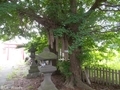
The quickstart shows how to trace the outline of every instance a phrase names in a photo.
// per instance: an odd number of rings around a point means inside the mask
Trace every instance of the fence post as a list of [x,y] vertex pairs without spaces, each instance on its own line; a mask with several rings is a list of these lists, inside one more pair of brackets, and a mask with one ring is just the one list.
[[114,86],[114,70],[112,70],[112,83]]
[[108,79],[108,85],[111,85],[111,69],[109,67],[108,72],[109,72],[108,75],[109,76]]
[[104,70],[106,69],[102,68],[103,76],[102,83],[104,84],[105,77],[105,73]]
[[105,85],[119,85],[120,87],[120,70],[113,70],[109,68],[110,69],[106,68],[98,68],[92,67],[94,68],[86,67],[85,70],[84,74],[85,72],[85,78],[88,84],[91,84],[91,82],[97,83]]
[[97,78],[97,82],[99,85],[99,68],[97,68],[97,76],[96,74]]
[[120,84],[120,70],[118,71],[119,75],[118,73],[119,77],[118,75],[119,79],[119,86]]
[[110,79],[109,81],[110,75],[109,76],[110,73],[109,68],[106,68],[106,85],[109,85]]
[[[115,70],[115,81],[114,81],[117,86],[118,83],[117,83],[118,82],[117,74],[119,74],[117,73],[117,70]],[[116,81],[116,82],[115,81]]]
[[84,70],[85,74],[86,80],[89,85],[91,85],[91,83],[89,77],[88,69],[85,67],[85,72]]

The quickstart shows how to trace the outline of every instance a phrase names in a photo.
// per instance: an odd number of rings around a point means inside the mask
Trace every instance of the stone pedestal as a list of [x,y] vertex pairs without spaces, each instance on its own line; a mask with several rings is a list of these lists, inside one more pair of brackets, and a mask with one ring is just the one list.
[[30,67],[29,71],[28,72],[27,78],[33,78],[37,77],[41,75],[40,71],[38,70],[38,66],[33,62]]
[[41,86],[37,89],[40,90],[58,90],[55,86],[51,80],[51,75],[56,69],[56,67],[50,65],[46,65],[46,66],[39,68],[40,72],[42,72],[44,75],[44,80],[41,84]]
[[41,84],[41,86],[37,89],[40,90],[58,90],[55,86],[51,80],[51,74],[44,74],[44,80]]

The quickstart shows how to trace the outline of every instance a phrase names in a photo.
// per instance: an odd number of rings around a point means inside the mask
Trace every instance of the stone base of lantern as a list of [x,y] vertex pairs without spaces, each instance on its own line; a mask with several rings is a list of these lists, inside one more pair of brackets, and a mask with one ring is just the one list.
[[28,74],[26,78],[29,78],[27,79],[31,78],[35,78],[41,76],[41,74],[39,70],[38,71],[38,66],[33,64],[30,66],[29,72],[28,70]]
[[51,74],[47,74],[49,73],[45,74],[44,75],[44,80],[41,84],[41,86],[37,89],[40,90],[58,90],[55,86],[51,80]]

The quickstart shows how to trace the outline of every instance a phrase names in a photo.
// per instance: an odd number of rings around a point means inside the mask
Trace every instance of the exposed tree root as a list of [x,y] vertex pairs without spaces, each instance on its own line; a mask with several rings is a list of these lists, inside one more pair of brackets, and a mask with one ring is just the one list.
[[95,90],[88,85],[84,83],[79,79],[75,80],[77,81],[75,82],[74,78],[70,78],[72,79],[67,79],[64,84],[65,86],[70,88],[74,89],[74,86],[76,86],[81,89],[84,90]]
[[79,87],[84,90],[95,90],[92,88],[88,85],[84,83],[80,80],[77,80],[77,84],[76,82],[77,87]]
[[70,88],[74,89],[74,85],[73,78],[69,79],[67,79],[64,84],[65,86]]

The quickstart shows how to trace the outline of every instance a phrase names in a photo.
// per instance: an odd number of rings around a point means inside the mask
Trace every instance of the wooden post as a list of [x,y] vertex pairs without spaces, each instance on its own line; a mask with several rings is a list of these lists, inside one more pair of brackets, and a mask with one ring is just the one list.
[[7,56],[7,60],[9,60],[9,46],[8,44]]
[[95,71],[96,71],[95,67],[93,68],[94,74],[94,81],[96,84],[96,78]]
[[109,75],[108,80],[108,85],[111,85],[111,69],[108,69],[109,72],[108,77]]
[[89,73],[89,78],[91,81],[91,72],[90,67],[87,67],[87,69]]
[[98,79],[99,81],[99,69],[97,67],[97,76],[96,74],[97,78],[97,83],[99,83]]
[[103,72],[102,70],[103,74],[103,78],[102,83],[104,84],[105,79],[105,75],[104,68],[102,68]]
[[101,67],[100,70],[100,82],[98,83],[101,83]]
[[22,57],[24,61],[24,49],[22,49]]
[[108,84],[108,69],[106,67],[105,71],[106,72],[105,75],[106,73],[105,77],[106,76],[105,80],[106,78],[105,83],[107,86]]
[[117,70],[115,70],[115,82],[116,80],[115,84],[117,85],[118,83],[117,72]]
[[119,82],[119,86],[120,84],[120,69],[118,72]]
[[91,83],[89,77],[88,69],[85,68],[85,72],[86,80],[89,85],[91,85]]
[[114,70],[112,70],[112,83],[114,86]]

